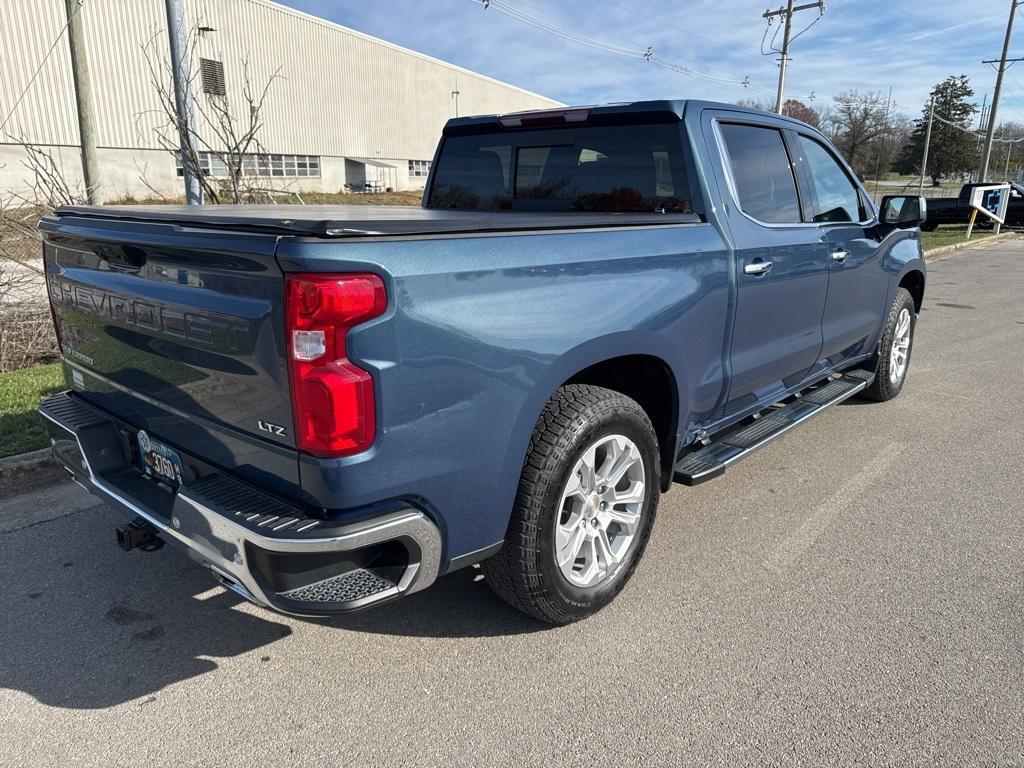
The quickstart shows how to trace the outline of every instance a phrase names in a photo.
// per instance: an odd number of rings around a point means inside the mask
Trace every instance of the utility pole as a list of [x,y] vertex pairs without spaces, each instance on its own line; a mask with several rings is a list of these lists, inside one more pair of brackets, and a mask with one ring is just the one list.
[[1011,0],[1011,7],[1008,19],[1001,56],[999,60],[990,60],[981,62],[991,64],[998,63],[997,75],[991,108],[989,112],[986,137],[982,155],[981,165],[979,169],[979,182],[984,182],[987,175],[995,129],[995,122],[1001,90],[1003,77],[1009,62],[1024,60],[1019,58],[1007,61],[1008,51],[1011,39],[1013,24],[1017,9],[1019,0]]
[[184,26],[184,17],[181,0],[166,0],[166,10],[178,129],[180,139],[182,168],[185,184],[186,202],[190,205],[201,205],[203,201],[199,177],[199,169],[195,167],[195,131],[190,88],[191,70]]
[[1009,181],[1009,171],[1010,159],[1013,143],[1012,141],[1008,141],[1007,146],[1007,152],[1006,161],[1004,169],[1004,181]]
[[66,15],[68,23],[68,35],[80,137],[83,176],[88,204],[97,204],[99,200],[99,191],[100,181],[97,158],[95,116],[90,76],[87,59],[83,23],[81,13],[85,0],[66,0]]
[[[980,114],[978,128],[976,134],[975,149],[979,154],[980,159],[982,149],[984,142],[984,138],[983,134],[987,125],[986,121],[988,112],[987,93],[983,97],[983,105]],[[974,172],[971,178],[972,181],[978,181],[977,176],[977,172]]]
[[929,116],[926,130],[921,168],[921,172],[919,182],[919,195],[923,193],[924,178],[927,172],[927,166],[928,158],[934,114],[934,97],[931,97],[929,105]]
[[794,6],[794,0],[788,0],[786,8],[781,8],[775,11],[765,10],[763,17],[770,22],[776,16],[784,16],[784,26],[783,45],[780,58],[780,69],[776,105],[775,110],[778,114],[782,114],[782,110],[786,72],[789,58],[788,54],[791,36],[792,18],[794,14],[800,11],[815,8],[822,14],[826,8],[823,0],[816,2]]
[[878,193],[879,179],[883,157],[887,147],[888,129],[888,118],[891,106],[896,106],[891,104],[892,90],[893,89],[891,85],[887,97],[883,123],[883,130],[876,161],[875,184],[875,193]]

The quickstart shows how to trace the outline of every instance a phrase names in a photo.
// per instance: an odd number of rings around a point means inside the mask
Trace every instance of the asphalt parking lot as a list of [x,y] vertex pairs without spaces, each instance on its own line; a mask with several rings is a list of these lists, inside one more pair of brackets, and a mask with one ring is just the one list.
[[240,602],[175,549],[121,554],[112,538],[117,516],[72,484],[0,502],[0,765],[13,766],[528,765],[1024,765],[1024,364],[1024,240],[1013,240],[932,263],[907,386],[891,404],[848,403],[835,408],[705,486],[675,489],[664,498],[650,548],[634,580],[614,604],[589,621],[556,630],[534,622],[494,598],[475,569],[452,574],[427,591],[370,612],[328,621],[295,621]]

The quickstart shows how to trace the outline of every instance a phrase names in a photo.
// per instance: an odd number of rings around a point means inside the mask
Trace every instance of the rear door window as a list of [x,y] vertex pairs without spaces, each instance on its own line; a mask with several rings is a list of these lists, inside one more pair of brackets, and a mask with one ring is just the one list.
[[742,124],[723,123],[720,127],[726,145],[730,167],[741,209],[756,220],[768,223],[800,223],[802,219],[796,185],[791,163],[780,131],[774,128]]
[[445,137],[428,200],[428,208],[573,212],[693,213],[683,153],[681,126],[677,123],[645,125],[593,126],[547,130],[532,130]]
[[817,140],[801,134],[799,139],[802,150],[807,160],[807,169],[811,177],[814,199],[810,202],[814,222],[857,222],[863,219],[859,195],[852,181],[829,150]]

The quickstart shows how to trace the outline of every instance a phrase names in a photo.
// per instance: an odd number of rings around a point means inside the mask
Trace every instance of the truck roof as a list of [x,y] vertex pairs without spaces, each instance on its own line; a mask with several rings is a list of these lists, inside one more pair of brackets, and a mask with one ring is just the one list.
[[493,126],[500,118],[515,115],[539,115],[547,113],[560,113],[584,110],[589,110],[591,118],[599,118],[603,120],[628,122],[632,118],[663,120],[682,120],[688,109],[702,110],[708,108],[742,112],[791,121],[801,125],[806,123],[790,117],[758,109],[722,102],[688,99],[667,99],[560,107],[503,114],[476,115],[450,119],[445,125],[445,132],[476,127]]

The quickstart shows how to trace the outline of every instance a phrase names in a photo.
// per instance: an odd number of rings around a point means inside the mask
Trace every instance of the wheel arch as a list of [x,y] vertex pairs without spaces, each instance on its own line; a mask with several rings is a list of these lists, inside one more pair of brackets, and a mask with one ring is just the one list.
[[573,384],[588,384],[603,387],[620,393],[636,401],[645,412],[653,425],[658,438],[662,469],[661,478],[662,490],[667,490],[666,479],[671,480],[671,470],[676,451],[677,429],[679,422],[679,393],[675,376],[667,362],[658,356],[646,354],[630,354],[607,359],[589,366],[575,374],[558,386]]
[[914,301],[916,313],[920,313],[923,302],[926,278],[925,274],[923,269],[912,266],[902,273],[897,286],[907,289]]
[[559,387],[571,383],[584,383],[607,387],[637,400],[647,413],[658,435],[662,467],[662,488],[671,483],[671,472],[678,441],[678,426],[687,406],[686,375],[679,361],[681,357],[662,335],[641,331],[629,331],[592,339],[568,351],[554,359],[535,382],[531,394],[520,410],[506,456],[503,477],[512,477],[517,485],[534,428],[550,398]]

